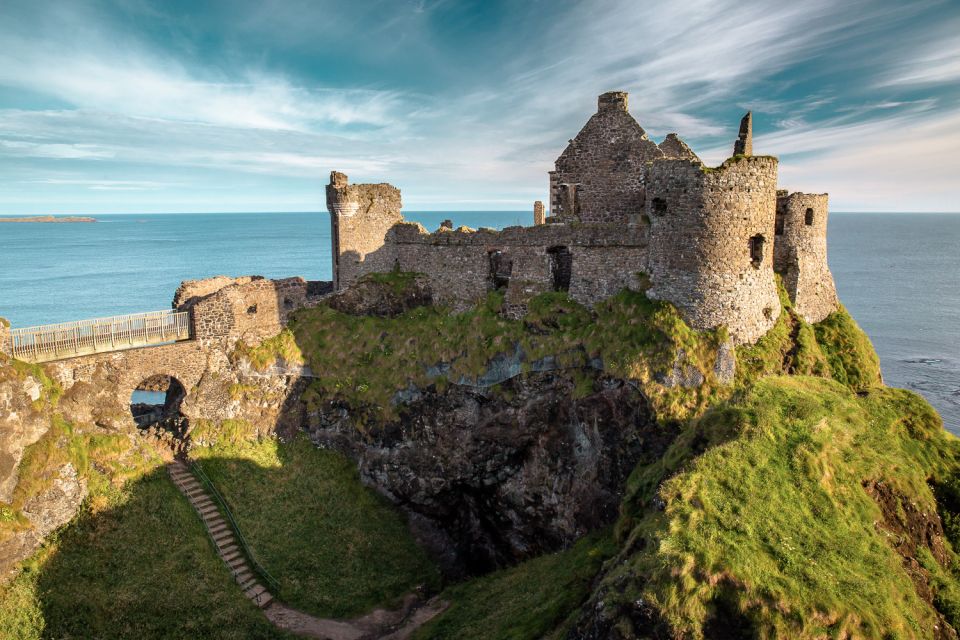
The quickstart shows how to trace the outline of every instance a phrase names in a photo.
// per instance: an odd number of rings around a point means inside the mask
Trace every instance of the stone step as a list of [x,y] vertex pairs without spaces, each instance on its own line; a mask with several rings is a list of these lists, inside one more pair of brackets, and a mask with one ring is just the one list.
[[248,589],[244,592],[246,596],[251,599],[255,599],[266,591],[266,589],[263,585],[257,584],[256,585]]
[[240,547],[234,544],[229,544],[222,547],[218,547],[220,550],[220,557],[224,559],[222,560],[229,563],[233,558],[240,558]]
[[215,504],[211,504],[203,506],[194,505],[198,512],[203,516],[208,516],[215,513],[220,513]]
[[222,552],[221,556],[224,560],[228,564],[235,561],[244,559],[242,554],[240,550],[235,548],[229,552]]
[[248,587],[244,585],[248,585],[256,581],[256,577],[249,568],[245,570],[234,574],[234,578],[237,583],[243,589]]
[[202,510],[207,509],[212,507],[215,508],[216,506],[214,502],[208,498],[205,498],[190,502],[194,508],[198,510]]
[[222,524],[208,528],[208,532],[211,536],[215,538],[220,535],[231,532],[230,528],[224,523]]
[[242,581],[238,580],[237,583],[241,590],[245,591],[253,587],[257,582],[256,576],[251,575]]
[[249,570],[249,567],[245,559],[241,554],[229,560],[223,560],[232,571],[236,571]]
[[225,544],[228,540],[233,541],[233,536],[232,532],[228,529],[223,529],[215,534],[211,533],[210,535],[215,542],[219,545]]
[[255,601],[258,607],[262,609],[266,607],[273,600],[273,596],[267,592],[265,592],[259,596]]

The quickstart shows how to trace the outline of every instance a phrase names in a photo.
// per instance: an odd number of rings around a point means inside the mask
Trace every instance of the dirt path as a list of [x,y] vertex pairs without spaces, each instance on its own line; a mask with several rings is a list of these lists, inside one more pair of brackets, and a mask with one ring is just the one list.
[[449,604],[434,598],[422,604],[416,596],[411,595],[406,597],[400,609],[395,610],[377,609],[370,613],[352,620],[338,620],[318,618],[291,608],[275,600],[263,610],[267,618],[277,627],[302,636],[327,640],[406,640],[421,626],[446,609]]

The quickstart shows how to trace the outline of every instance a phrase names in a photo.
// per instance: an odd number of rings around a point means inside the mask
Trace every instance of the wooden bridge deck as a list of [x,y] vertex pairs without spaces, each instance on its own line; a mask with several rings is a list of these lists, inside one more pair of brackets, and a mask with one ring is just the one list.
[[10,329],[11,355],[18,359],[31,362],[46,362],[79,356],[166,344],[191,339],[189,312],[178,312],[169,310],[86,320],[73,322],[16,329]]

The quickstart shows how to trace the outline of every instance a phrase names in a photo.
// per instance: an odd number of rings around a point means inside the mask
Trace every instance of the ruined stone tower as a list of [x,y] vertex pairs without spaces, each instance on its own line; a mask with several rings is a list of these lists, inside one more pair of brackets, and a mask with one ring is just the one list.
[[827,244],[828,198],[827,194],[788,193],[780,190],[777,199],[774,254],[774,270],[782,276],[784,285],[797,312],[809,322],[819,322],[836,309],[838,302],[834,281],[827,262]]
[[753,342],[771,328],[781,311],[773,271],[773,239],[776,205],[777,159],[771,157],[751,156],[729,160],[716,169],[707,170],[697,161],[664,159],[653,162],[647,172],[647,193],[646,210],[650,220],[649,273],[652,283],[648,295],[652,298],[669,301],[678,307],[689,324],[696,328],[711,328],[726,325],[735,344]]
[[326,189],[327,205],[331,218],[331,231],[334,289],[340,290],[350,285],[362,275],[367,273],[388,271],[393,268],[396,258],[392,245],[386,242],[386,236],[393,226],[403,221],[400,190],[388,184],[374,184],[350,185],[345,174],[334,171],[330,173],[330,182]]

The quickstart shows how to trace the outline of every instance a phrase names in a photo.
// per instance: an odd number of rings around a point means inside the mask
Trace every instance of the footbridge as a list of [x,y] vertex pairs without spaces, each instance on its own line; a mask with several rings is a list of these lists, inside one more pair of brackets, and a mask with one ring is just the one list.
[[182,283],[174,297],[170,310],[93,319],[66,323],[11,329],[0,319],[0,351],[21,361],[41,363],[48,374],[65,390],[59,406],[80,422],[119,425],[131,423],[130,404],[132,391],[157,378],[175,380],[185,392],[182,409],[187,418],[211,416],[231,403],[227,391],[206,394],[199,384],[206,374],[213,381],[231,369],[230,358],[238,342],[253,345],[282,331],[293,311],[314,304],[331,289],[330,283],[316,283],[297,278],[271,280],[256,276],[236,278],[219,277]]
[[164,345],[192,339],[190,311],[168,310],[93,319],[65,323],[10,329],[10,355],[20,360],[37,363],[48,362],[81,356],[138,348]]

